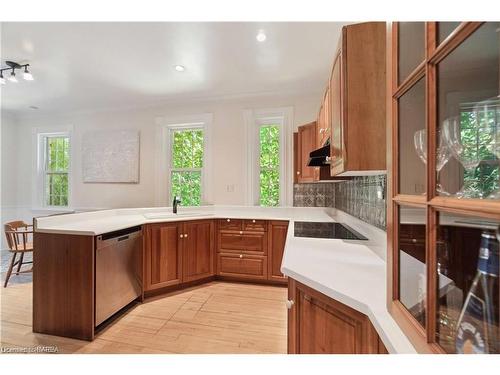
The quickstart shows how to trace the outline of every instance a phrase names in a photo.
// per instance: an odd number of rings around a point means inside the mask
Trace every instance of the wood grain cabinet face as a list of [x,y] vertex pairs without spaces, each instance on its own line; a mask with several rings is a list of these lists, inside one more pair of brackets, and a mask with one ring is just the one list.
[[331,175],[353,175],[360,172],[381,171],[386,169],[386,121],[385,113],[386,87],[386,26],[384,22],[369,22],[344,26],[333,70],[330,84],[332,135],[331,155],[334,159],[331,165]]
[[193,221],[184,223],[184,238],[182,238],[182,250],[183,270],[182,281],[187,282],[192,281],[214,275],[214,223],[211,219],[206,221]]
[[246,279],[267,279],[267,257],[243,254],[236,254],[220,253],[218,256],[218,274],[222,276],[228,276]]
[[298,144],[299,166],[299,173],[297,179],[298,183],[311,182],[315,181],[315,170],[318,168],[307,166],[309,160],[309,156],[310,152],[316,149],[316,131],[317,123],[313,122],[305,125],[299,126],[298,131]]
[[287,279],[286,276],[281,273],[281,267],[284,251],[288,229],[288,221],[271,221],[269,224],[269,246],[268,250],[269,254],[268,256],[269,262],[269,280],[285,281]]
[[289,346],[289,353],[302,354],[375,354],[384,351],[380,345],[378,335],[367,316],[340,303],[308,287],[290,279],[289,284],[289,300],[295,301],[289,312],[288,328]]
[[182,281],[182,255],[180,247],[181,245],[182,223],[163,223],[149,225],[147,230],[146,249],[146,290],[150,290],[178,284]]
[[267,255],[267,235],[263,232],[230,231],[220,231],[218,238],[218,248],[220,252],[229,252],[234,251],[248,253],[258,253],[261,255]]
[[220,230],[238,230],[238,231],[243,229],[243,220],[239,219],[232,219],[228,218],[226,219],[220,219],[218,222],[218,226]]

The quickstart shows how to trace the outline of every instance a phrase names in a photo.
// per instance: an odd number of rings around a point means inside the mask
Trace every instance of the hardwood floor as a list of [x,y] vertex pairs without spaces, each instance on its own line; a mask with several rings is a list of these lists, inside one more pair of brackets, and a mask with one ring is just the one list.
[[285,305],[287,290],[283,287],[221,282],[213,282],[164,296],[149,298],[145,303],[134,306],[122,316],[103,329],[92,342],[32,333],[32,283],[12,285],[1,290],[1,316],[0,339],[2,348],[46,346],[57,346],[58,353],[234,353],[286,353],[287,347],[286,333],[287,315]]

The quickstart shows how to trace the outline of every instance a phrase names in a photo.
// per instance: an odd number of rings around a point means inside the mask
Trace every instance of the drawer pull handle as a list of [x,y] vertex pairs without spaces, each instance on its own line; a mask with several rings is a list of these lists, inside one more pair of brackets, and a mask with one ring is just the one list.
[[256,223],[256,220],[252,220],[252,223]]
[[239,234],[242,235],[243,233],[243,231],[239,231]]
[[417,239],[413,238],[415,239],[412,239],[412,243],[417,243]]
[[230,219],[227,219],[227,222],[230,222]]
[[293,307],[294,303],[294,301],[292,300],[287,300],[285,303],[288,310],[289,310]]
[[241,255],[240,253],[239,258],[242,259],[243,257],[242,253]]

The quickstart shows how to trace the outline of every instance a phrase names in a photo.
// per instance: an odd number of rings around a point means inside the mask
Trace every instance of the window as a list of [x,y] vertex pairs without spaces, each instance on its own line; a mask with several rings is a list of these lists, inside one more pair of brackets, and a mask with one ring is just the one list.
[[259,169],[259,184],[260,198],[259,202],[261,206],[278,206],[280,203],[280,125],[261,125],[259,128],[259,142],[260,146]]
[[199,206],[202,201],[202,179],[204,152],[204,133],[203,128],[185,128],[181,129],[171,129],[171,157],[170,161],[171,201],[175,195],[180,197],[183,205],[188,206]]
[[247,166],[245,186],[246,190],[246,204],[273,207],[293,204],[293,176],[291,172],[293,168],[293,133],[292,129],[293,119],[293,108],[289,107],[249,110],[243,112],[246,130]]
[[69,206],[69,178],[70,156],[70,139],[68,133],[53,133],[51,134],[39,134],[39,163],[41,172],[39,184],[40,202],[42,206],[65,207]]

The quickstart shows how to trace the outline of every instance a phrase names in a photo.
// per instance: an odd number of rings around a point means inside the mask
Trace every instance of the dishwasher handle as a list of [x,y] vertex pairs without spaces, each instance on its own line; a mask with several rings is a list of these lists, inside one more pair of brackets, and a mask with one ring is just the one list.
[[103,234],[96,237],[96,248],[98,249],[113,245],[120,242],[130,240],[140,236],[142,236],[142,226],[136,226],[134,227],[128,228],[116,231]]

